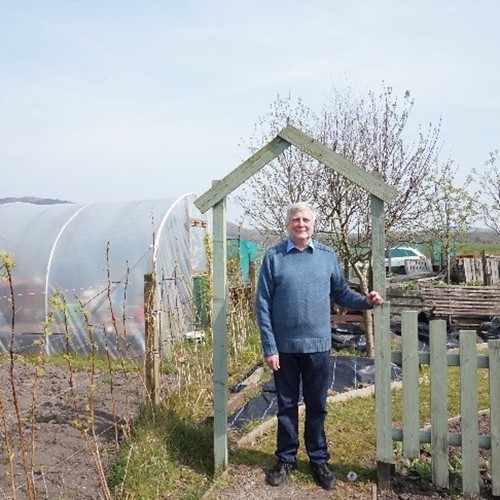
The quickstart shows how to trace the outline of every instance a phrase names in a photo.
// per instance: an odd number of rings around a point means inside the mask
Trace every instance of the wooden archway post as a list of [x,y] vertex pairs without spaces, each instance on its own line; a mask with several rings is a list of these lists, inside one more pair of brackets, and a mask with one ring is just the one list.
[[[391,355],[390,342],[390,304],[387,303],[373,310],[374,343],[375,347],[375,374],[376,436],[376,444],[378,485],[381,490],[387,490],[390,486],[390,471],[392,459],[392,437],[391,433],[392,425],[391,383],[390,363],[383,363],[384,358]],[[373,289],[378,291],[385,300],[386,297],[385,258],[384,260],[385,243],[384,201],[371,194],[372,243],[373,281]],[[389,371],[381,371],[384,366],[389,366]]]
[[226,321],[227,297],[226,254],[227,250],[226,227],[226,201],[225,197],[213,206],[213,313],[212,320],[214,364],[213,368],[214,400],[214,417],[213,426],[214,448],[214,464],[215,470],[226,468],[228,463],[227,428],[227,399],[228,387],[227,364],[227,325]]

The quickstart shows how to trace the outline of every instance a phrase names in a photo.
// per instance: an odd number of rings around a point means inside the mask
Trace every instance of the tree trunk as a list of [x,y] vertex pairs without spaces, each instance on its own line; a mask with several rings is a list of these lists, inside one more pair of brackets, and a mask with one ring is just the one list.
[[[365,310],[367,311],[363,311],[363,320],[365,329],[366,347],[367,356],[374,359],[375,353],[374,344],[374,340],[373,317],[370,310]],[[360,280],[361,289],[363,294],[367,295],[370,290],[372,286],[372,283],[369,283],[371,276],[372,278],[371,265],[369,270],[362,273],[358,271],[358,276]]]
[[373,359],[375,354],[374,343],[373,316],[371,310],[367,310],[363,312],[365,330],[366,342],[366,348],[367,356]]

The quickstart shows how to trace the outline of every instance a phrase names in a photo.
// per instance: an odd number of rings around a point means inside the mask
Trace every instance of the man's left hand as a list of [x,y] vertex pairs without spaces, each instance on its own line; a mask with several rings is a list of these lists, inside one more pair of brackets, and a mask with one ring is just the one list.
[[369,305],[381,305],[384,303],[384,299],[381,297],[379,293],[375,291],[372,291],[367,294],[366,298]]

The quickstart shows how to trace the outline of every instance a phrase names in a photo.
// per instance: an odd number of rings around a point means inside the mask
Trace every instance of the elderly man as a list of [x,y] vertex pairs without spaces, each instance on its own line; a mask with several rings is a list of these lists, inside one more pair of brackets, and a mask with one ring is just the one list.
[[298,416],[299,388],[302,380],[302,390],[305,407],[305,427],[304,438],[312,475],[318,485],[330,491],[335,485],[335,477],[328,464],[329,456],[324,428],[327,393],[330,382],[330,355],[331,343],[330,300],[341,306],[355,310],[369,309],[384,302],[382,298],[375,290],[364,297],[349,289],[341,274],[336,254],[331,248],[312,239],[316,215],[310,205],[304,202],[298,202],[289,207],[287,217],[289,239],[271,248],[265,253],[259,275],[256,304],[257,317],[265,362],[273,372],[278,404],[278,422],[276,455],[279,461],[267,475],[267,481],[270,485],[277,486],[284,482],[291,471],[296,468],[296,455],[299,447]]

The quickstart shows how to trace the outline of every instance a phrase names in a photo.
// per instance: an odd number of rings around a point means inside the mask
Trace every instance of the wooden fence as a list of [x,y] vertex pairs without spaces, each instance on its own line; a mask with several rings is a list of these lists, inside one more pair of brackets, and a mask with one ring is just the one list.
[[500,284],[500,256],[489,256],[484,253],[480,256],[470,257],[458,257],[455,264],[452,269],[452,275],[455,282],[461,283],[465,283],[473,281],[478,282],[487,286],[496,285]]
[[[430,324],[430,352],[419,352],[417,340],[417,311],[405,311],[401,313],[402,323],[402,347],[401,351],[391,350],[389,331],[386,339],[380,339],[382,344],[391,353],[390,357],[379,348],[376,353],[376,391],[377,459],[379,467],[379,486],[388,488],[391,468],[386,466],[393,462],[393,441],[402,441],[404,457],[418,459],[421,443],[430,443],[433,481],[436,488],[449,488],[449,446],[460,446],[462,459],[462,489],[465,496],[479,495],[479,448],[491,449],[492,495],[500,495],[500,390],[500,340],[489,340],[487,353],[478,354],[476,350],[476,332],[472,330],[460,330],[459,353],[448,353],[446,345],[446,321],[433,319]],[[448,366],[458,366],[460,371],[461,433],[448,433]],[[478,435],[478,418],[477,369],[489,369],[490,435]],[[423,364],[430,364],[431,401],[430,405],[431,411],[430,431],[422,428],[419,419],[419,367]],[[402,365],[402,381],[403,415],[401,428],[395,428],[392,423],[391,378],[391,361]],[[381,312],[383,323],[388,324],[390,305],[386,303]]]
[[437,286],[422,286],[417,290],[404,290],[396,288],[387,289],[387,297],[391,304],[391,313],[397,315],[406,310],[426,310],[432,313],[436,319],[445,319],[460,327],[471,327],[489,319],[494,316],[500,316],[500,286],[461,286],[457,285]]

